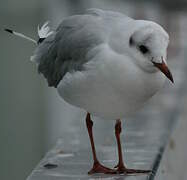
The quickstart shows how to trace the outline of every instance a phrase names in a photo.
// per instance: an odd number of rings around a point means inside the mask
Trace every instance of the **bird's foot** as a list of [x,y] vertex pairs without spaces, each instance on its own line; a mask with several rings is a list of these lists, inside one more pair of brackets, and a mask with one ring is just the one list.
[[122,174],[133,175],[144,174],[148,174],[152,172],[151,170],[145,170],[133,169],[129,169],[124,166],[125,165],[119,165],[119,164],[114,167],[117,168],[116,170],[116,174]]
[[116,170],[114,170],[104,166],[98,162],[94,163],[94,164],[92,168],[88,173],[89,174],[101,173],[108,174],[116,174]]

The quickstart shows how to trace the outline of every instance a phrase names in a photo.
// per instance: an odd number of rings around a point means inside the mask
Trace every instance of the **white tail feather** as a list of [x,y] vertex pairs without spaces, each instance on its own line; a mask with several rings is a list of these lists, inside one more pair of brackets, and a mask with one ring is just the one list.
[[[48,26],[49,22],[45,22],[43,26],[40,28],[38,25],[38,34],[39,38],[44,39],[48,37],[49,35],[53,34],[53,31],[50,31],[50,27]],[[14,34],[16,36],[20,37],[29,41],[30,41],[35,44],[39,44],[39,41],[37,41],[21,33],[14,31],[10,29],[3,29],[9,33]],[[34,61],[37,65],[38,63],[36,60],[36,55],[32,55],[30,59],[33,63]]]
[[15,35],[16,36],[20,37],[27,40],[32,42],[36,44],[37,44],[37,41],[21,33],[19,33],[15,31],[8,29],[6,29],[4,30]]
[[21,33],[15,32],[14,33],[15,35],[28,40],[36,44],[37,44],[37,41]]
[[48,26],[49,22],[48,20],[47,22],[45,22],[43,26],[40,28],[38,25],[38,32],[39,38],[46,38],[54,32],[52,31],[50,31],[50,27]]
[[[50,31],[50,27],[48,26],[49,22],[47,22],[49,21],[45,22],[43,26],[40,28],[38,25],[38,34],[39,38],[46,38],[54,32],[52,31]],[[32,38],[27,36],[22,33],[17,32],[10,29],[5,29],[5,31],[6,31],[17,36],[32,42],[35,44],[38,44],[36,40],[32,39]]]

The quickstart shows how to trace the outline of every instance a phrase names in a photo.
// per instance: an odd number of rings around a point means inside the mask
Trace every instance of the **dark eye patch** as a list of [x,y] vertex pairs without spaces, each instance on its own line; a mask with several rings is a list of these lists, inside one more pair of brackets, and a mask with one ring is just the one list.
[[149,52],[149,49],[144,45],[139,45],[138,47],[141,53],[144,54],[145,54]]

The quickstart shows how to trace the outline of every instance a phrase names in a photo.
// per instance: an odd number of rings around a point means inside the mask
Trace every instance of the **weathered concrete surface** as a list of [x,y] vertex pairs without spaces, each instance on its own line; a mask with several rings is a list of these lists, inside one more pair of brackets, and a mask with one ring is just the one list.
[[[156,178],[158,180],[162,179],[167,180],[175,180],[179,179],[182,180],[186,180],[187,172],[187,165],[186,167],[187,162],[187,158],[186,154],[187,150],[187,115],[186,106],[183,106],[183,111],[179,117],[179,121],[178,122],[176,128],[168,142],[168,144],[163,156]],[[187,96],[186,98],[185,96],[184,101],[180,102],[185,105],[187,102]]]

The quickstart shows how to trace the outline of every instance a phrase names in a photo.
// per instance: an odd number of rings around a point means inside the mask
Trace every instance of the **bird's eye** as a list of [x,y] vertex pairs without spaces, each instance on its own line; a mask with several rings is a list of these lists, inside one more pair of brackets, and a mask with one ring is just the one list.
[[139,45],[138,47],[141,53],[144,54],[148,53],[149,49],[144,45]]

